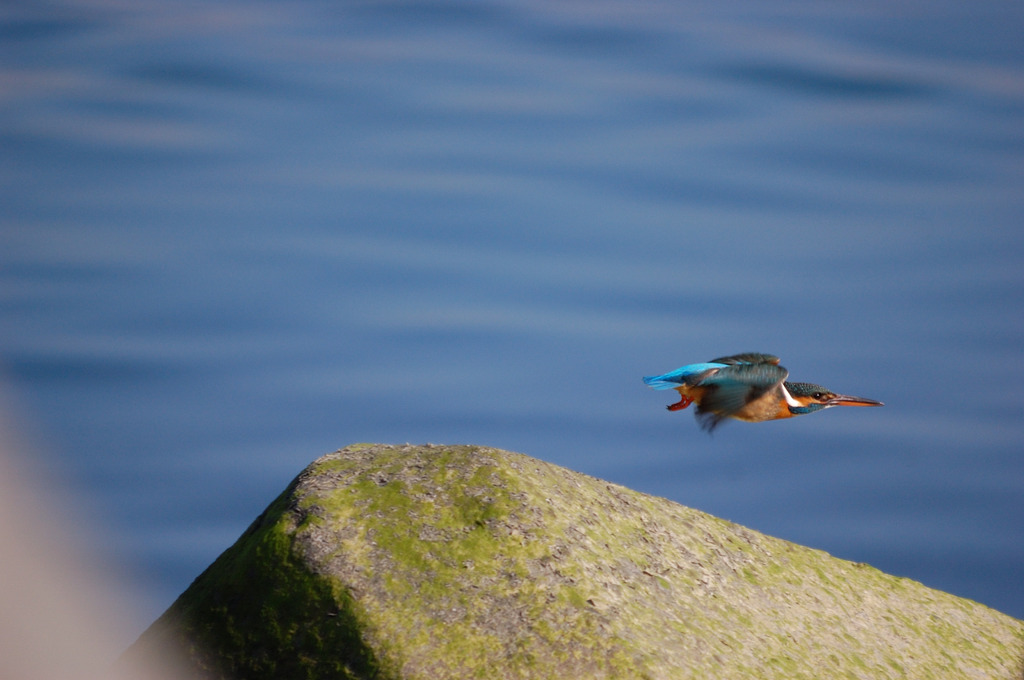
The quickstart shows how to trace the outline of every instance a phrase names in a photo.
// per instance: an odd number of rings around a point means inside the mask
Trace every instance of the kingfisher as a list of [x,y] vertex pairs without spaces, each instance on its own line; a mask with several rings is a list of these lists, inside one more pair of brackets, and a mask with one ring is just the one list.
[[838,394],[816,384],[786,381],[789,371],[780,365],[780,358],[762,353],[744,353],[715,359],[708,362],[687,365],[663,375],[644,377],[642,381],[655,389],[674,389],[679,392],[681,400],[666,407],[671,411],[683,410],[696,401],[696,416],[703,430],[711,432],[728,417],[749,422],[758,422],[804,415],[835,406],[883,406],[882,402],[870,399]]

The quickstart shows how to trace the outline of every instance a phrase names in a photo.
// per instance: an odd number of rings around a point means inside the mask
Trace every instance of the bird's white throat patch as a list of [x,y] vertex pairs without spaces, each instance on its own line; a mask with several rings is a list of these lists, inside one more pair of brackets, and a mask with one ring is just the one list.
[[788,405],[792,407],[802,407],[803,405],[792,397],[784,383],[780,385],[785,399]]

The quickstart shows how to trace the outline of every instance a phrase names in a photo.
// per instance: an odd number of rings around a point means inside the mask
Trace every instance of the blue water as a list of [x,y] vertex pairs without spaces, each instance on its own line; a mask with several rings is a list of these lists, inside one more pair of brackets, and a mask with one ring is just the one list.
[[[106,549],[138,576],[142,593],[135,614],[141,631],[314,457],[356,441],[474,443],[515,450],[653,494],[1024,617],[1024,25],[1024,4],[995,0],[920,3],[608,2],[99,2],[6,3],[0,9],[0,369],[24,429],[43,444],[43,464],[72,485],[106,528]],[[708,437],[687,412],[666,412],[674,395],[645,388],[639,378],[743,350],[778,353],[792,378],[887,402],[882,409],[837,409],[784,422],[725,425]]]

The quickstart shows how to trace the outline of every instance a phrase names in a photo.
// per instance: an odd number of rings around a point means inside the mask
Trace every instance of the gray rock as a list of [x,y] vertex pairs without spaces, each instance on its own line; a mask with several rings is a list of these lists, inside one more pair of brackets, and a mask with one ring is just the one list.
[[972,602],[828,554],[764,535],[686,507],[514,453],[474,446],[391,446],[363,444],[327,455],[312,463],[233,545],[213,563],[139,640],[128,655],[170,642],[208,678],[381,678],[437,680],[448,678],[913,678],[1023,678],[1024,623]]

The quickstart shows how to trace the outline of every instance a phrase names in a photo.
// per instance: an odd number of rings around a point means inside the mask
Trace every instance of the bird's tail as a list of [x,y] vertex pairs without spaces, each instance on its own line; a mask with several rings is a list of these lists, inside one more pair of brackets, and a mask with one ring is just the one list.
[[684,382],[678,379],[671,379],[674,377],[671,373],[659,376],[647,376],[643,377],[644,383],[655,389],[670,389],[678,387]]
[[662,375],[643,377],[644,383],[655,389],[674,389],[684,385],[693,385],[700,381],[701,377],[712,369],[724,368],[724,363],[705,363],[691,364]]

